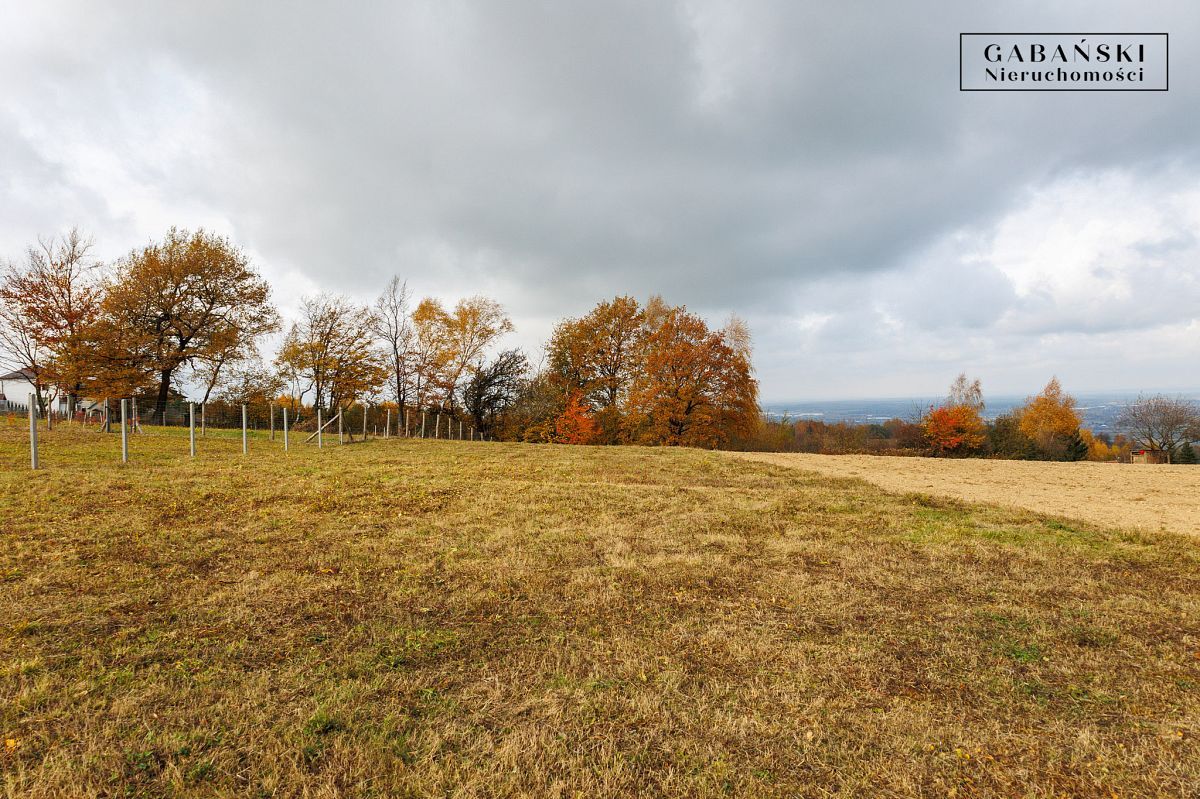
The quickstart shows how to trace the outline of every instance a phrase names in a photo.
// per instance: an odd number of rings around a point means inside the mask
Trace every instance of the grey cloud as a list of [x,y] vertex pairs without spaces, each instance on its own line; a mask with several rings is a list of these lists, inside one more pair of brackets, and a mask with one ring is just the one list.
[[[147,219],[173,213],[226,220],[235,236],[267,261],[301,271],[318,285],[370,295],[395,271],[421,291],[466,295],[485,285],[528,323],[527,341],[545,337],[542,320],[580,311],[604,295],[659,293],[719,318],[734,310],[762,329],[761,374],[788,375],[799,357],[820,358],[822,340],[867,363],[886,363],[898,336],[957,329],[1025,337],[1037,324],[1004,330],[1002,319],[1021,302],[994,269],[922,261],[957,229],[985,231],[1032,188],[1068,174],[1123,167],[1149,175],[1166,164],[1194,178],[1197,174],[1196,86],[1180,79],[1166,95],[960,94],[957,90],[958,31],[1010,29],[1016,20],[1033,29],[1165,29],[1182,39],[1200,32],[1200,15],[1186,2],[1161,3],[1146,12],[1118,4],[1054,9],[1030,1],[994,10],[962,2],[801,4],[780,3],[417,3],[373,6],[326,3],[219,3],[179,8],[150,2],[111,8],[64,2],[13,15],[0,65],[8,73],[0,141],[28,145],[14,119],[26,116],[114,155],[132,186],[149,187]],[[49,232],[82,215],[121,252],[147,234],[116,197],[97,202],[82,185],[77,195],[35,206],[11,190],[0,199],[5,214]],[[65,168],[44,154],[9,156],[13,176]],[[781,397],[804,387],[790,378],[764,379],[764,393]],[[831,318],[823,327],[797,331],[785,321],[823,312]],[[1184,48],[1172,65],[1176,75],[1196,74],[1195,57]],[[960,350],[932,347],[926,357],[954,359]],[[993,351],[985,336],[975,352]]]

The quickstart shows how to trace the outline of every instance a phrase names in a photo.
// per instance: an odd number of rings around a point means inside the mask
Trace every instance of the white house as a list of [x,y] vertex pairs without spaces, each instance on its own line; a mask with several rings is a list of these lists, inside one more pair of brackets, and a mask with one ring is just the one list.
[[28,370],[18,370],[0,375],[0,407],[9,408],[15,406],[26,407],[29,395],[36,392]]
[[[22,369],[0,375],[0,410],[27,409],[29,395],[36,393],[30,371]],[[61,393],[53,397],[53,409],[58,414],[66,414],[68,409],[68,398]],[[77,402],[76,411],[88,411],[99,407],[99,402],[84,399]]]

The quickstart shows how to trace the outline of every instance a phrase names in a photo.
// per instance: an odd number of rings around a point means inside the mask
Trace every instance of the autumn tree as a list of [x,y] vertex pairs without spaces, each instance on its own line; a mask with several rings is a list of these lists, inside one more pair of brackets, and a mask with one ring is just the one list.
[[514,330],[511,321],[498,302],[482,296],[476,296],[458,301],[447,320],[447,344],[445,368],[445,397],[452,407],[458,389],[463,381],[480,362],[487,348],[503,335]]
[[626,425],[633,437],[646,443],[714,447],[727,442],[733,435],[747,432],[755,425],[758,416],[757,387],[749,360],[735,349],[724,331],[713,331],[698,317],[679,307],[665,311],[645,339],[643,359],[630,391],[630,413]]
[[308,382],[301,395],[313,390],[315,407],[331,409],[344,408],[356,400],[375,393],[388,378],[387,369],[378,352],[372,330],[373,316],[369,308],[356,305],[341,296],[323,294],[302,299],[300,319],[294,323],[285,337],[276,359],[276,365],[284,375],[298,375]]
[[1195,404],[1185,399],[1168,397],[1160,394],[1148,397],[1139,396],[1137,401],[1126,406],[1116,420],[1117,426],[1126,431],[1140,447],[1167,452],[1169,462],[1175,458],[1178,449],[1184,441],[1200,438],[1200,413]]
[[936,455],[967,455],[977,452],[987,440],[987,429],[982,418],[984,403],[981,382],[977,379],[969,380],[965,373],[961,373],[952,384],[946,401],[940,407],[931,407],[922,420],[922,429],[928,444]]
[[159,407],[164,407],[174,378],[182,367],[278,329],[278,315],[270,303],[270,285],[252,268],[246,255],[226,238],[201,230],[194,233],[172,227],[163,240],[134,251],[118,264],[116,278],[106,291],[102,319],[102,348],[108,366],[127,380],[141,372],[155,377]]
[[219,395],[220,400],[233,404],[255,404],[262,405],[274,403],[286,387],[284,379],[277,370],[272,369],[257,358],[243,360],[235,368],[231,369]]
[[1081,421],[1074,398],[1063,391],[1060,382],[1053,376],[1042,391],[1034,397],[1030,397],[1018,412],[1019,425],[1022,433],[1034,442],[1044,458],[1077,460],[1086,456],[1087,446],[1079,437]]
[[938,455],[967,455],[979,451],[986,439],[986,429],[978,411],[969,405],[944,405],[939,407],[931,408],[922,421],[922,428],[930,448]]
[[561,385],[565,395],[577,390],[596,413],[606,443],[616,443],[620,417],[619,408],[625,402],[642,357],[641,344],[645,337],[645,316],[635,299],[620,295],[610,301],[602,302],[582,318],[567,320],[557,326],[547,348],[550,373]]
[[447,376],[452,350],[451,320],[443,305],[437,299],[425,298],[418,303],[411,316],[411,322],[413,326],[412,359],[414,386],[414,397],[416,405],[423,408],[432,403],[442,404],[449,384]]
[[599,430],[590,407],[584,400],[581,391],[576,388],[569,395],[564,409],[555,421],[554,441],[558,443],[579,445],[593,443]]
[[47,390],[52,385],[61,388],[72,400],[77,399],[93,372],[91,342],[101,309],[103,287],[98,274],[99,266],[90,254],[93,243],[76,228],[61,237],[39,240],[37,245],[28,249],[23,265],[9,264],[0,276],[0,345],[11,364],[30,375],[37,391],[39,404],[45,411]]

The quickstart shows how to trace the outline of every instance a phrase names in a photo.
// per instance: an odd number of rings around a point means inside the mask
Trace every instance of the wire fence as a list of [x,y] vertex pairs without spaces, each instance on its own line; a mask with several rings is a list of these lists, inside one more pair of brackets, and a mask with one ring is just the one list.
[[130,461],[130,442],[140,436],[168,436],[187,439],[187,452],[194,458],[200,445],[211,435],[226,439],[240,436],[242,454],[249,454],[251,440],[275,441],[286,451],[295,446],[325,447],[351,444],[372,439],[411,438],[475,441],[487,441],[476,429],[473,418],[446,408],[400,408],[393,405],[356,404],[342,408],[320,409],[276,403],[195,403],[179,400],[163,402],[133,397],[116,400],[103,400],[78,408],[71,414],[59,412],[40,413],[36,402],[8,403],[0,411],[12,423],[14,419],[28,420],[31,468],[39,469],[39,430],[48,431],[64,423],[120,437],[119,460]]

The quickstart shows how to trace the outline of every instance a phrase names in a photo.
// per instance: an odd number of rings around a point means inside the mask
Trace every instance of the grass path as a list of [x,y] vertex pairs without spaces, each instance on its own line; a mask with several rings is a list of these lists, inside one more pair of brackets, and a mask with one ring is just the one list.
[[236,440],[209,439],[194,463],[177,437],[138,436],[130,466],[117,465],[113,438],[63,429],[44,436],[43,471],[31,474],[19,428],[0,430],[0,781],[4,796],[864,796],[1183,796],[1200,786],[1200,556],[1192,538],[1113,531],[1015,511],[888,494],[871,485],[699,451],[388,441],[289,453],[258,438],[245,459]]

